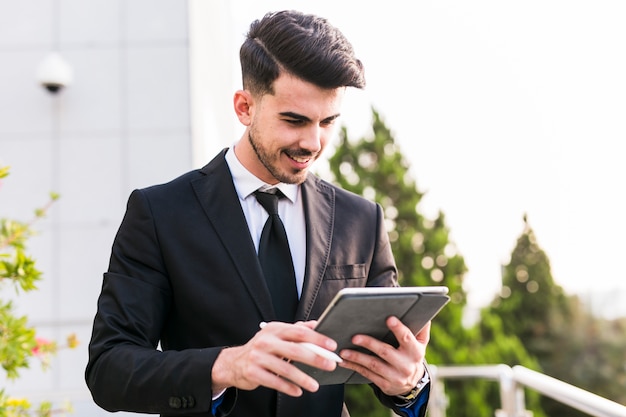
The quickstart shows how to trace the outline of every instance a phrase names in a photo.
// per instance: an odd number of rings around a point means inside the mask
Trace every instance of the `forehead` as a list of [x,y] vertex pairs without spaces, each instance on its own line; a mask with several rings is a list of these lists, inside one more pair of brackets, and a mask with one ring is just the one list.
[[274,110],[278,112],[290,111],[307,116],[312,119],[317,118],[323,119],[338,114],[346,88],[342,87],[331,89],[321,88],[311,83],[289,74],[283,73],[273,82],[273,93],[269,93],[262,96],[262,100],[263,104],[269,106]]

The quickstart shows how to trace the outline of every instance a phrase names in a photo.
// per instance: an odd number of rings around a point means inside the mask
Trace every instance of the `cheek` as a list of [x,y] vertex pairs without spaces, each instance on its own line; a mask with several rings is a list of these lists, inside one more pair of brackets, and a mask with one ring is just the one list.
[[268,126],[267,133],[269,135],[271,142],[279,146],[291,147],[298,139],[299,134],[297,130],[291,129],[287,126],[279,124],[274,124],[276,125]]
[[291,147],[296,138],[293,131],[284,128],[277,124],[265,123],[261,122],[252,124],[252,131],[254,132],[256,140],[265,148],[269,151],[270,149],[277,150],[281,148],[287,148]]
[[326,146],[329,142],[329,137],[324,136],[320,138],[320,154],[326,147]]
[[329,142],[337,138],[339,129],[337,129],[339,128],[334,126],[324,130],[324,131],[320,138],[320,144],[322,148],[323,150]]

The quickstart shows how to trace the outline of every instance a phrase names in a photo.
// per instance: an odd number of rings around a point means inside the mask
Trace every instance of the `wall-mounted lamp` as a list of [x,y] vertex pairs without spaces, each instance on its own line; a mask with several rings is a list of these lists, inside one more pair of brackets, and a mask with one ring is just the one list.
[[70,65],[63,59],[59,53],[55,52],[51,52],[42,62],[39,67],[37,74],[37,82],[41,85],[48,91],[53,94],[58,92],[65,87],[71,84],[73,80],[73,71]]

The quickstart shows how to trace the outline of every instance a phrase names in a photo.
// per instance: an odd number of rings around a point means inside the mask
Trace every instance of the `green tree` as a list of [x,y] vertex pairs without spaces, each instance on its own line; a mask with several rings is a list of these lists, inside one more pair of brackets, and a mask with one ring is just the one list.
[[[537,361],[536,370],[546,372],[554,376],[544,365],[550,366],[556,358],[554,351],[562,352],[562,344],[565,340],[561,336],[559,331],[570,318],[569,304],[562,288],[554,282],[548,257],[538,244],[534,231],[529,225],[527,217],[524,215],[524,228],[511,255],[509,263],[503,267],[502,286],[500,293],[493,301],[490,313],[500,317],[505,334],[517,336],[527,350]],[[548,398],[542,396],[541,407],[549,415],[555,415],[560,406]]]
[[[58,195],[51,193],[49,202],[45,207],[35,210],[34,219],[29,222],[24,222],[0,217],[0,285],[13,287],[17,293],[37,290],[36,284],[41,278],[41,273],[36,267],[35,259],[27,253],[27,242],[34,234],[33,223],[44,216],[52,203],[57,199]],[[8,379],[17,379],[20,375],[20,370],[28,368],[33,357],[39,359],[44,367],[48,364],[49,357],[58,349],[56,342],[38,338],[35,329],[29,326],[27,316],[17,316],[12,301],[0,299],[0,364]],[[63,410],[53,410],[50,402],[43,402],[35,409],[27,399],[12,397],[7,394],[4,388],[0,388],[0,417],[50,416],[52,412],[58,412]],[[0,181],[9,175],[9,168],[0,166]],[[70,335],[67,340],[68,346],[72,348],[78,344],[74,335]]]
[[[609,321],[593,317],[576,297],[567,296],[562,287],[556,284],[553,278],[548,257],[539,245],[525,215],[523,232],[518,239],[510,260],[503,270],[501,293],[494,299],[491,308],[483,314],[500,316],[505,334],[517,336],[527,350],[536,360],[535,369],[551,376],[618,402],[626,402],[626,396],[623,389],[626,373],[623,365],[626,361],[626,352],[623,347],[626,339],[625,320]],[[544,396],[541,400],[541,406],[548,415],[581,416],[585,415]]]
[[492,305],[493,312],[497,313],[503,320],[505,333],[515,334],[522,340],[529,351],[539,359],[552,356],[553,348],[550,336],[554,335],[554,329],[561,328],[563,324],[569,321],[571,314],[567,298],[562,288],[554,282],[548,257],[538,244],[535,234],[524,215],[524,231],[518,239],[508,264],[504,267],[502,281],[502,289],[500,293],[495,299]]
[[[515,364],[528,359],[523,347],[516,338],[506,338],[501,331],[502,324],[492,317],[488,344],[483,343],[482,334],[478,328],[466,329],[462,324],[463,313],[466,303],[466,294],[462,287],[464,275],[467,269],[463,258],[450,238],[444,214],[440,211],[434,220],[428,218],[421,213],[419,205],[423,197],[409,171],[411,166],[403,156],[390,131],[377,112],[373,110],[373,135],[356,140],[349,140],[346,128],[342,130],[336,152],[330,159],[331,180],[344,188],[381,204],[384,210],[390,239],[399,272],[399,282],[404,286],[446,285],[450,291],[451,301],[433,321],[427,359],[435,365],[499,363],[510,356]],[[492,415],[499,402],[494,384],[481,381],[451,381],[446,383],[446,393],[449,398],[448,414],[458,416]],[[354,417],[369,417],[388,416],[388,411],[368,399],[368,386],[347,386],[346,400]],[[493,393],[494,399],[485,400]]]

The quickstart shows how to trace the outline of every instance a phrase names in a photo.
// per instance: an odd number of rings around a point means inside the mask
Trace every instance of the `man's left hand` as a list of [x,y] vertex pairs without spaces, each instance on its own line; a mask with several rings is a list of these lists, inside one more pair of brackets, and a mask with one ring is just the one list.
[[412,390],[425,373],[424,358],[430,335],[430,321],[416,336],[397,317],[389,317],[385,322],[400,344],[397,348],[367,335],[355,335],[351,341],[356,345],[362,347],[373,353],[369,354],[347,349],[341,350],[340,355],[344,360],[339,366],[354,370],[367,378],[381,389],[384,394],[391,396],[402,395]]

